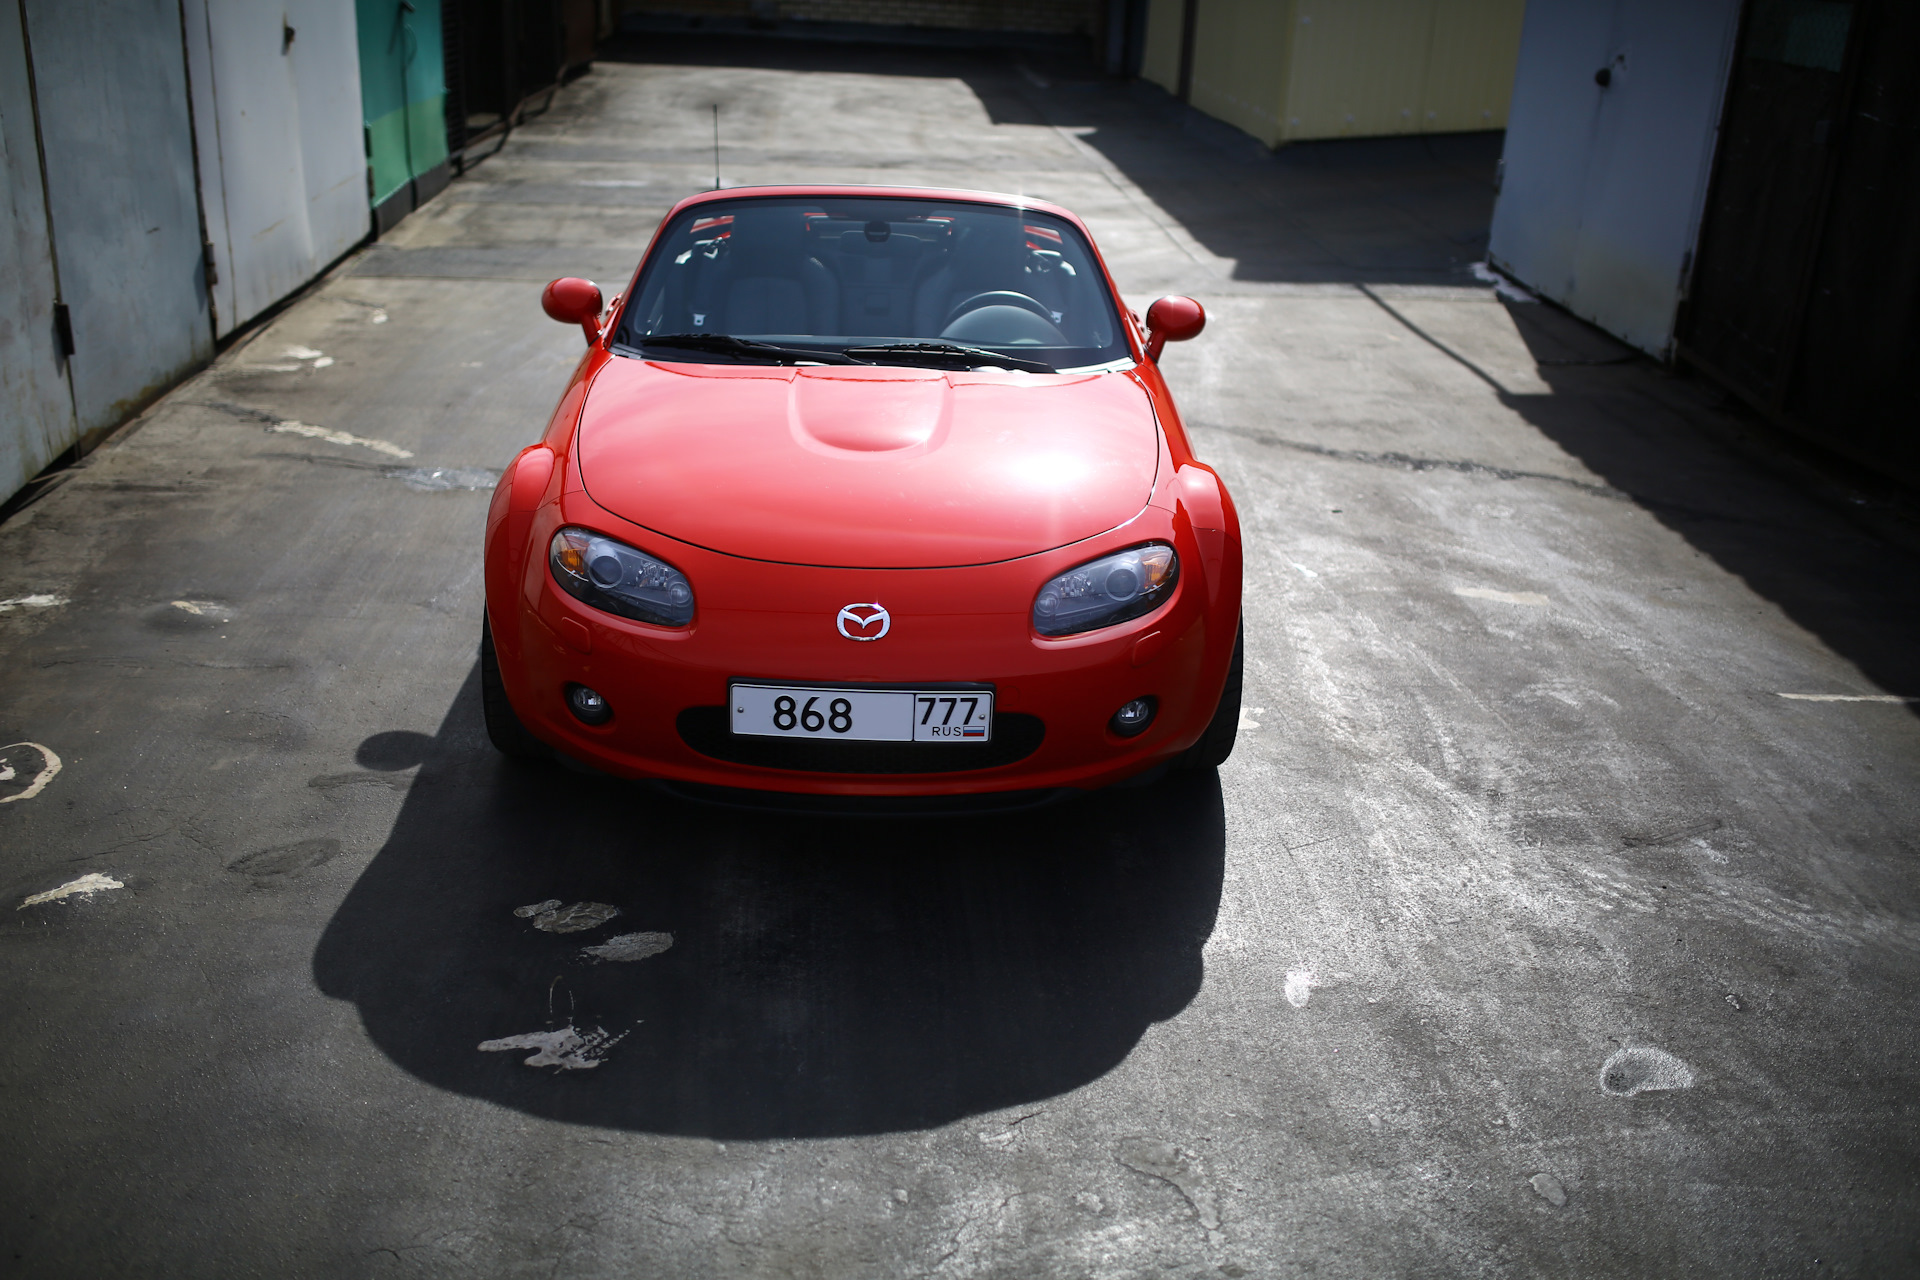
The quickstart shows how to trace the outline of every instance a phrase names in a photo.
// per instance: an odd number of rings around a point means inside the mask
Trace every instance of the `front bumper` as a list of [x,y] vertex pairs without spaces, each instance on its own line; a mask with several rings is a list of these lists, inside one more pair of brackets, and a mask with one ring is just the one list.
[[[1154,768],[1184,752],[1206,728],[1220,695],[1238,616],[1238,566],[1212,557],[1217,582],[1205,582],[1199,549],[1185,521],[1151,507],[1140,522],[1093,542],[1001,564],[948,569],[870,570],[767,564],[707,551],[637,528],[571,494],[537,513],[520,547],[488,546],[488,606],[503,680],[516,711],[532,733],[567,756],[617,776],[766,792],[851,796],[934,796],[1098,788]],[[911,750],[908,744],[821,743],[823,751],[784,740],[735,738],[726,731],[730,679],[904,686],[990,684],[997,700],[993,742]],[[546,565],[546,542],[563,522],[594,527],[672,562],[694,583],[699,614],[685,629],[657,628],[592,609],[558,589]],[[1172,599],[1151,615],[1077,637],[1050,640],[1032,633],[1027,614],[1035,591],[1048,577],[1103,552],[1151,539],[1173,543],[1183,572]],[[833,621],[843,605],[873,600],[888,607],[893,627],[884,640],[858,644],[839,635]],[[1146,694],[1159,700],[1155,722],[1140,736],[1122,740],[1106,724],[1120,704]],[[615,713],[604,726],[584,725],[567,710],[564,689],[577,682],[601,693]]]

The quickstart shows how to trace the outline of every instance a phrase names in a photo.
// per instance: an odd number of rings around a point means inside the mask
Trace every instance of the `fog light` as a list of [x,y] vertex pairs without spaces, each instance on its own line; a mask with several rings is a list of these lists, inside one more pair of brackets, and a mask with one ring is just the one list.
[[1153,721],[1157,708],[1157,699],[1151,696],[1133,699],[1121,706],[1113,715],[1109,723],[1109,729],[1118,736],[1125,738],[1136,736],[1146,730]]
[[569,708],[576,718],[586,725],[597,726],[607,723],[613,716],[612,709],[601,695],[591,689],[579,684],[568,684],[565,691]]

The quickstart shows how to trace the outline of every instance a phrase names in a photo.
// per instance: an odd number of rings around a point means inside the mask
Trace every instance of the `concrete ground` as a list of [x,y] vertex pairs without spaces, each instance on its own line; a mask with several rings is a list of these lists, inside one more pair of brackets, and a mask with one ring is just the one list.
[[[660,40],[598,65],[495,155],[0,528],[0,753],[0,1133],[0,1269],[14,1275],[1321,1277],[1912,1274],[1920,1267],[1920,791],[1920,564],[1876,532],[1900,504],[1794,468],[1698,382],[1672,376],[1541,304],[1499,297],[1478,279],[1495,137],[1308,145],[1271,156],[1153,96],[987,55]],[[493,474],[541,427],[580,345],[538,311],[539,284],[565,272],[622,282],[665,205],[712,180],[710,103],[720,102],[723,180],[932,182],[1043,194],[1087,216],[1132,299],[1190,291],[1212,310],[1208,333],[1165,359],[1200,450],[1231,482],[1248,535],[1246,727],[1221,772],[1024,817],[931,824],[775,820],[677,804],[638,786],[506,766],[485,745],[478,710],[479,535]],[[551,899],[606,903],[673,946],[636,963],[585,964],[580,949],[615,932],[546,933],[513,909]],[[569,1025],[621,1037],[594,1071],[536,1070],[478,1043]]]

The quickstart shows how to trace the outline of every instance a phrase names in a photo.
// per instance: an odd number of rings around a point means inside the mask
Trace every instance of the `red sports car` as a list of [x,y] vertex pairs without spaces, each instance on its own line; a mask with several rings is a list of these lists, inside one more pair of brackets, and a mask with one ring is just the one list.
[[607,305],[590,281],[558,279],[543,296],[549,316],[582,326],[589,345],[544,433],[502,476],[487,517],[481,675],[489,736],[510,757],[563,756],[607,772],[713,798],[807,806],[806,797],[969,797],[969,807],[1011,807],[1177,767],[1212,769],[1232,750],[1241,698],[1241,544],[1235,507],[1216,473],[1196,461],[1156,362],[1164,342],[1197,335],[1205,314],[1190,298],[1161,298],[1142,324],[1125,307],[1082,222],[1064,209],[1015,197],[918,188],[765,187],[716,191],[682,201],[665,218],[626,292]]

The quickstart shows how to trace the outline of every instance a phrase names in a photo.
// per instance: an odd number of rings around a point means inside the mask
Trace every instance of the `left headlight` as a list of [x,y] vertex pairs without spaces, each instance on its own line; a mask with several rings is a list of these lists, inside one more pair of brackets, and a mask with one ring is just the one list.
[[1041,587],[1032,607],[1032,626],[1042,636],[1064,636],[1113,625],[1151,612],[1170,596],[1178,575],[1178,559],[1172,547],[1152,543],[1103,557],[1054,577]]
[[550,542],[550,563],[554,580],[572,596],[596,608],[655,625],[684,627],[694,616],[694,598],[690,583],[678,569],[627,545],[579,527],[562,527]]

